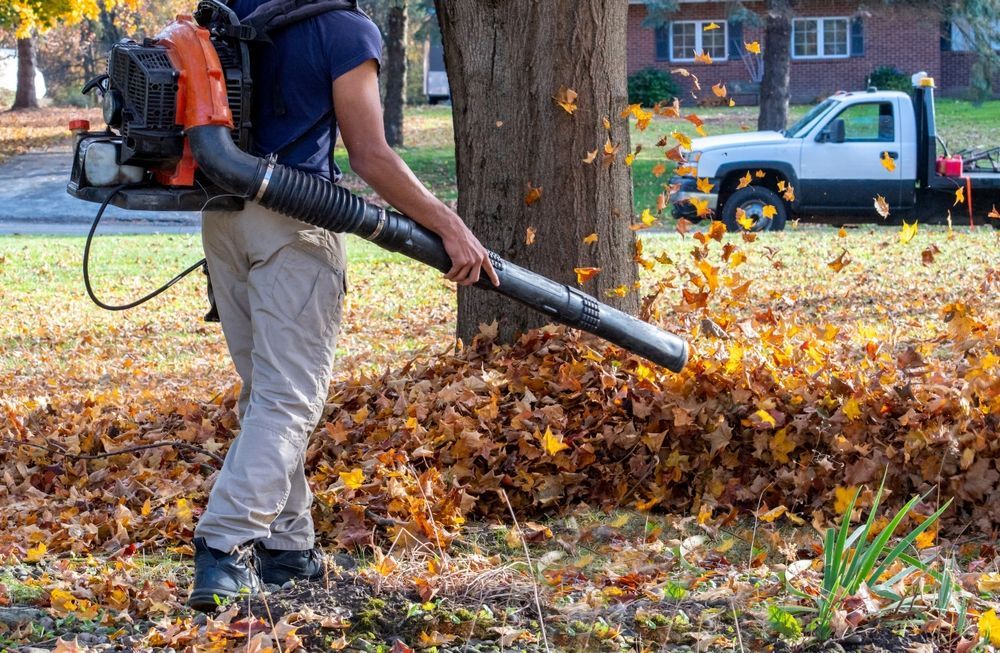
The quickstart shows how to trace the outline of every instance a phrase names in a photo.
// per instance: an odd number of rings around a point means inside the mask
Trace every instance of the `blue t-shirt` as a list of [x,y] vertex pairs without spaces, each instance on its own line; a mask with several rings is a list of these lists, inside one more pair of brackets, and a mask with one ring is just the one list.
[[[253,127],[254,152],[262,156],[278,153],[280,163],[337,181],[342,174],[331,157],[336,138],[336,121],[333,111],[332,82],[369,59],[381,63],[382,37],[376,25],[363,13],[347,10],[334,10],[293,25],[272,35],[273,45],[256,43],[251,46],[252,71],[254,88]],[[242,20],[266,0],[235,0],[229,4]]]

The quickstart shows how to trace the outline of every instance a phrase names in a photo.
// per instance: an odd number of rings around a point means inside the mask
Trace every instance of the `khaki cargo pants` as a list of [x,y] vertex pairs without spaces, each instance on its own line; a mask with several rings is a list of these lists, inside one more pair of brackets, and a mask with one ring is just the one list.
[[303,465],[307,441],[318,422],[327,397],[346,286],[344,237],[289,218],[248,202],[243,212],[204,212],[203,217],[203,241],[215,297],[228,347],[243,385],[239,400],[241,431],[231,446],[210,495],[208,505],[195,530],[196,537],[204,537],[209,546],[227,552],[251,540],[262,540],[269,549],[306,550],[314,546],[314,532],[310,511],[312,500]]

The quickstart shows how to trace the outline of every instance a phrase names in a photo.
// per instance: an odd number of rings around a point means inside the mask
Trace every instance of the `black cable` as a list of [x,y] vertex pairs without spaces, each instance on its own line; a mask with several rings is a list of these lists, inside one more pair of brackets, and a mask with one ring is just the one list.
[[160,295],[186,276],[200,268],[206,264],[206,259],[202,259],[179,274],[158,289],[135,301],[121,305],[110,305],[103,302],[96,297],[90,281],[89,270],[89,262],[90,250],[93,238],[107,208],[111,202],[121,191],[138,186],[135,184],[123,184],[113,189],[101,205],[89,232],[86,240],[83,258],[83,276],[86,290],[91,300],[101,308],[111,311],[122,311],[131,309],[141,305]]

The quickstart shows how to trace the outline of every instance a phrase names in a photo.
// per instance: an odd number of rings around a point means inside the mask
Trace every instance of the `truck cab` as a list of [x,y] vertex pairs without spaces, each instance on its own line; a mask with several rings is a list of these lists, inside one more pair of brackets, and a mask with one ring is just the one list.
[[[746,228],[750,221],[760,230],[781,230],[789,216],[873,216],[873,199],[881,195],[891,209],[910,211],[926,192],[950,190],[964,184],[965,174],[960,165],[958,175],[941,175],[936,168],[937,137],[934,125],[933,80],[921,74],[914,76],[914,99],[908,94],[896,91],[839,92],[823,101],[783,132],[767,131],[721,135],[693,140],[686,158],[689,175],[675,177],[670,181],[676,190],[671,197],[673,216],[694,219],[710,216],[724,221],[730,229]],[[1000,174],[968,174],[981,186],[992,187],[1000,181]]]

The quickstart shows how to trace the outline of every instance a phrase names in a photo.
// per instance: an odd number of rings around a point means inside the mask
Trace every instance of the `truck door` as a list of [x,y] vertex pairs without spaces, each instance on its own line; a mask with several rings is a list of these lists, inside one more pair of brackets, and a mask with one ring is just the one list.
[[[799,184],[801,204],[805,209],[844,209],[854,211],[871,209],[874,196],[883,195],[891,206],[899,206],[902,198],[901,134],[897,117],[897,103],[889,98],[877,101],[853,103],[834,113],[814,137],[803,144]],[[895,170],[891,173],[882,162],[883,151],[895,160]],[[843,131],[839,131],[838,121],[842,121]]]

